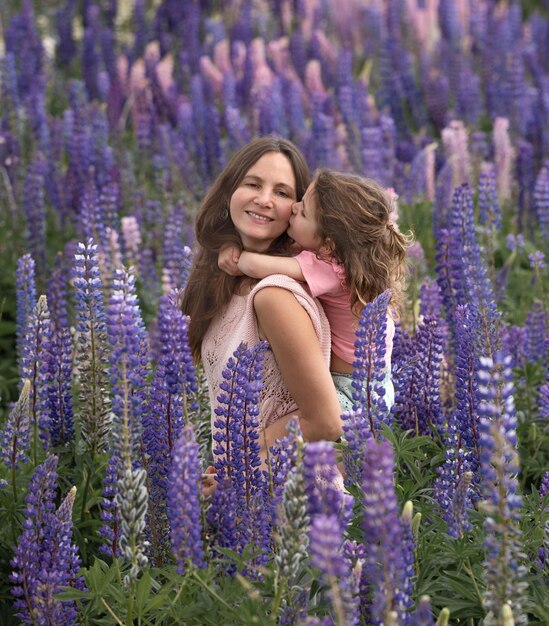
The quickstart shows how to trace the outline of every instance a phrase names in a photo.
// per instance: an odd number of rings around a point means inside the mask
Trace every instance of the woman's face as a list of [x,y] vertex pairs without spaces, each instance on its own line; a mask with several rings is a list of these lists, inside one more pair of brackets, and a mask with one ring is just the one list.
[[244,250],[262,252],[266,251],[274,240],[287,230],[293,202],[296,201],[296,180],[290,160],[280,152],[268,152],[261,157],[248,171],[232,195],[230,201],[230,215],[233,223],[242,240]]

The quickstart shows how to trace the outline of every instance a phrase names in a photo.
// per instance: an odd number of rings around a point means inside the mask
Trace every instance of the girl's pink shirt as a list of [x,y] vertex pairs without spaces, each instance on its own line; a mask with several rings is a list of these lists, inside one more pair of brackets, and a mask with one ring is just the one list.
[[[334,353],[348,363],[352,364],[355,359],[354,353],[355,333],[358,325],[358,321],[351,311],[350,291],[346,283],[344,267],[333,259],[329,260],[319,259],[313,251],[303,251],[294,257],[299,265],[312,296],[318,298],[322,305],[330,324],[332,339],[332,349]],[[387,319],[386,352],[385,358],[386,364],[390,366],[395,328],[393,319],[388,314]]]

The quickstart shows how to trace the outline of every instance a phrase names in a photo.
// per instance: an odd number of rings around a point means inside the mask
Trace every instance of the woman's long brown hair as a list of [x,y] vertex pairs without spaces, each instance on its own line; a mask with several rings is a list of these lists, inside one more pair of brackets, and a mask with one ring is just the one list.
[[[199,360],[203,338],[211,322],[228,302],[237,288],[241,278],[230,276],[218,268],[218,254],[222,245],[232,243],[242,248],[241,239],[229,215],[229,206],[232,195],[251,167],[266,153],[275,152],[285,155],[290,160],[296,181],[296,192],[298,200],[302,197],[310,181],[310,171],[302,154],[292,142],[278,137],[267,136],[254,139],[234,154],[217,178],[201,204],[197,214],[195,227],[198,247],[181,302],[182,311],[190,316],[189,333],[189,343],[195,360]],[[289,245],[289,238],[284,232],[271,245],[267,252],[271,254],[281,254],[287,252]]]

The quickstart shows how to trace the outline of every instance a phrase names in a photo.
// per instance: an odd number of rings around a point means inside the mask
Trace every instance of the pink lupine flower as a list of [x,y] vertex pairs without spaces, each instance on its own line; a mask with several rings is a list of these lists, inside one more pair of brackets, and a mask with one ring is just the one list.
[[509,121],[507,118],[497,117],[494,122],[493,131],[493,138],[495,158],[497,188],[500,201],[511,198],[511,189],[512,175],[515,158],[515,151],[512,146],[509,135]]
[[308,61],[305,71],[305,84],[308,91],[312,93],[317,93],[323,96],[326,96],[326,91],[322,81],[321,63],[316,59]]
[[442,130],[442,141],[447,158],[452,162],[453,174],[453,182],[454,186],[470,181],[470,175],[471,169],[467,135],[465,127],[462,121],[453,119],[447,127]]

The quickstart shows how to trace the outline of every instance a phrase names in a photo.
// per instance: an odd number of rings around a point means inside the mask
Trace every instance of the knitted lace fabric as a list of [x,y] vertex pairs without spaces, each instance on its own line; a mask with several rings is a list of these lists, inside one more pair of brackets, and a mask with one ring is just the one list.
[[[209,389],[210,402],[212,409],[212,423],[214,416],[213,411],[217,404],[217,397],[220,391],[219,386],[222,380],[222,372],[228,360],[241,342],[246,342],[250,348],[260,340],[257,321],[253,305],[254,296],[261,289],[267,287],[279,287],[291,291],[301,305],[309,315],[320,343],[325,362],[329,367],[330,359],[330,330],[328,321],[320,304],[308,292],[305,285],[283,275],[272,275],[260,281],[248,295],[234,295],[226,307],[211,324],[203,339],[201,354]],[[271,349],[265,354],[263,379],[264,385],[260,399],[260,418],[263,428],[298,409],[292,398],[282,377]]]

